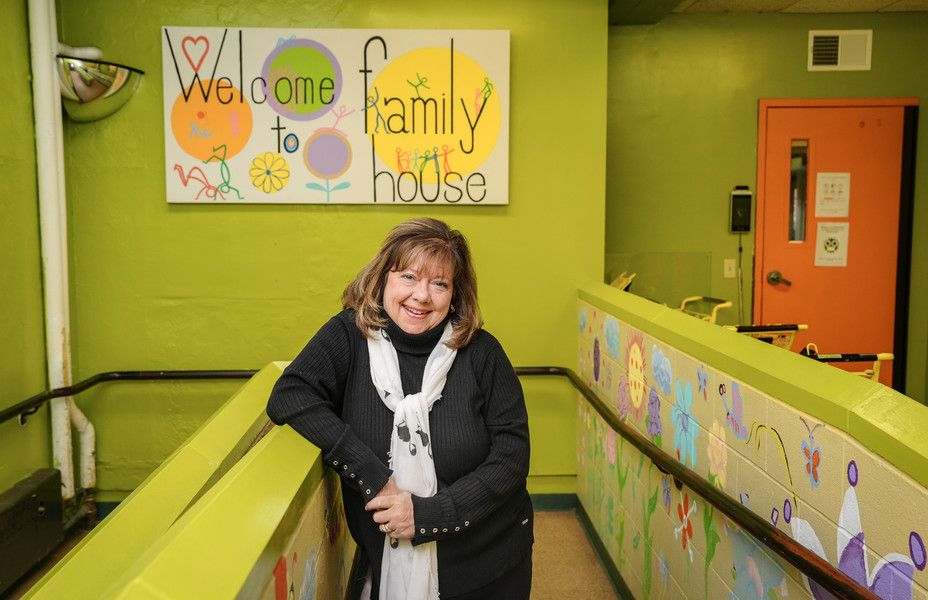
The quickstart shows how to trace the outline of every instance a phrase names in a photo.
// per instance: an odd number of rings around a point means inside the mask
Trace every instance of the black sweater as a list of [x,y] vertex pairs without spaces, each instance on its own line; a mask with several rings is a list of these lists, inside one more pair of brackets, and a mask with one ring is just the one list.
[[[458,350],[440,399],[435,402],[430,413],[431,443],[437,478],[437,494],[430,498],[413,496],[416,544],[437,541],[440,591],[444,596],[460,595],[489,583],[519,563],[531,552],[533,515],[526,484],[529,462],[529,437],[525,404],[520,383],[498,340],[482,329],[468,345]],[[274,424],[288,424],[322,450],[324,462],[340,474],[348,528],[372,564],[374,575],[372,598],[377,596],[384,538],[364,506],[385,486],[392,473],[387,464],[394,415],[381,401],[371,381],[367,341],[356,326],[353,311],[344,310],[325,324],[281,375],[270,396],[267,411]],[[386,329],[398,354],[403,390],[407,394],[420,392],[426,360],[440,337],[444,323],[419,335],[407,334],[393,323]]]

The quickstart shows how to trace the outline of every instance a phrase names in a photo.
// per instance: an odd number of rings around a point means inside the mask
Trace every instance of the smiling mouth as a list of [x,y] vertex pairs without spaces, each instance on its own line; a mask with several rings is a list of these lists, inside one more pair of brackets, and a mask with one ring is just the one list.
[[404,305],[403,307],[407,312],[413,316],[419,317],[423,316],[427,314],[432,311],[426,310],[418,310]]

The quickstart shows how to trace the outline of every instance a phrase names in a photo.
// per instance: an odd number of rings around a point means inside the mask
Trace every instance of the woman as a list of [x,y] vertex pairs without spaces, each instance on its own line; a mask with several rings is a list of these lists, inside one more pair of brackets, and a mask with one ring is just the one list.
[[340,474],[348,527],[362,550],[362,565],[370,565],[370,597],[385,600],[451,599],[528,598],[531,586],[532,506],[526,487],[529,458],[527,415],[520,383],[498,341],[482,328],[476,285],[468,244],[461,233],[434,219],[413,219],[395,226],[376,255],[342,294],[343,310],[325,324],[282,374],[270,397],[267,412],[275,424],[288,424],[322,450],[324,462]]

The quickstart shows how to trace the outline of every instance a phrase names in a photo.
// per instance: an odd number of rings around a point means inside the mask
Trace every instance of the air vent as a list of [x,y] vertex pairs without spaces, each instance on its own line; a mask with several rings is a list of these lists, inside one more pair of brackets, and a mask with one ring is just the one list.
[[870,70],[872,30],[842,30],[824,31],[809,31],[808,60],[808,71],[863,70]]

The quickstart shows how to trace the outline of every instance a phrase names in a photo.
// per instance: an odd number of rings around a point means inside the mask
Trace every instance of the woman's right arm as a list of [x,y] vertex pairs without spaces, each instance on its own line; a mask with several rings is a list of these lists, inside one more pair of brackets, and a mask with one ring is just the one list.
[[351,330],[356,325],[344,316],[336,316],[323,326],[285,370],[275,385],[268,401],[267,414],[276,425],[287,424],[321,449],[324,462],[335,470],[368,500],[372,499],[387,483],[392,473],[367,445],[360,441],[351,429],[341,418],[347,379],[352,360],[357,352],[352,343],[352,333],[363,342],[363,337]]

